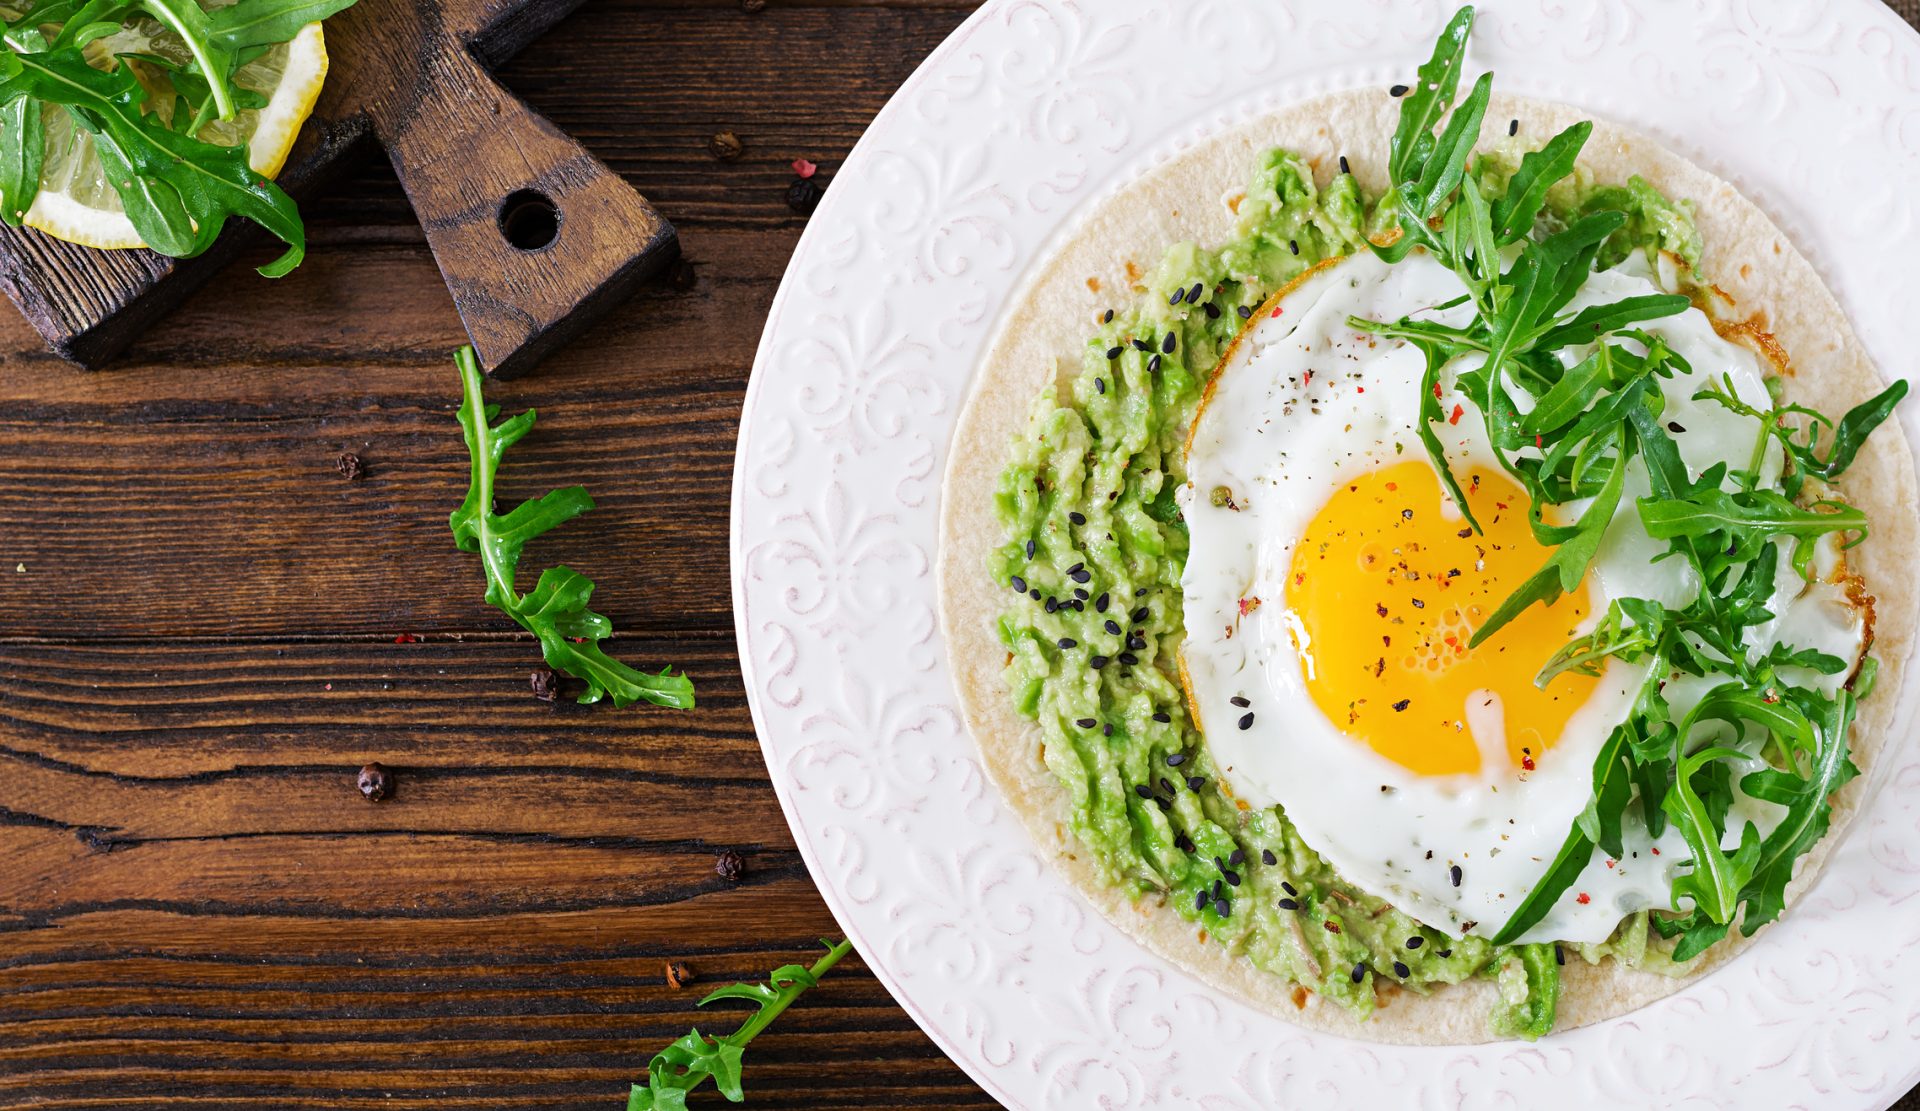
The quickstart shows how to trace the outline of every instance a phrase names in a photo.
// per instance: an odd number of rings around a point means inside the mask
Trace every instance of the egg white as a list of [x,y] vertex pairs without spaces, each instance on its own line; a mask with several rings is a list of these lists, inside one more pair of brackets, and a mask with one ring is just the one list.
[[[1313,651],[1300,618],[1283,604],[1294,545],[1337,486],[1353,477],[1424,455],[1417,433],[1423,355],[1408,344],[1356,334],[1348,316],[1388,321],[1411,315],[1456,325],[1470,320],[1471,308],[1434,309],[1465,292],[1452,272],[1419,250],[1397,265],[1361,253],[1310,275],[1254,320],[1221,367],[1191,435],[1183,506],[1192,544],[1182,577],[1187,638],[1183,655],[1193,709],[1229,790],[1252,806],[1281,806],[1300,833],[1345,879],[1447,934],[1495,934],[1544,873],[1591,795],[1592,762],[1611,729],[1628,714],[1645,666],[1613,662],[1532,773],[1514,771],[1493,729],[1475,729],[1485,750],[1481,776],[1421,777],[1348,736],[1319,710],[1303,684]],[[1688,361],[1693,371],[1660,384],[1681,454],[1692,476],[1719,461],[1742,467],[1754,451],[1756,423],[1693,395],[1710,382],[1730,382],[1739,398],[1763,408],[1769,403],[1760,365],[1752,352],[1719,336],[1703,312],[1695,310],[1645,325]],[[1691,854],[1676,829],[1652,838],[1629,811],[1623,859],[1607,861],[1599,851],[1580,878],[1522,941],[1598,942],[1610,935],[1624,915],[1645,908],[1670,908],[1673,873]],[[1667,545],[1645,536],[1633,502],[1649,492],[1643,464],[1630,464],[1627,491],[1593,566],[1592,622],[1615,597],[1646,597],[1677,605],[1695,593],[1692,570],[1677,560],[1656,560]],[[1777,617],[1749,640],[1757,655],[1777,640],[1855,660],[1865,639],[1863,618],[1835,582],[1803,582],[1782,557],[1770,608]],[[1439,428],[1452,466],[1497,468],[1476,408],[1454,389],[1455,376],[1476,364],[1463,358],[1442,374],[1443,410],[1465,405],[1465,418]],[[1635,263],[1592,277],[1569,310],[1660,290],[1645,266]],[[1717,681],[1682,679],[1665,690],[1677,718]],[[1735,811],[1767,832],[1778,821],[1779,807],[1740,796]],[[1832,690],[1845,678],[1806,674],[1793,679]],[[1222,485],[1235,493],[1233,506],[1215,506],[1206,493]],[[1771,444],[1765,466],[1777,474],[1781,452]],[[1248,596],[1266,603],[1242,616],[1239,602]],[[1826,544],[1819,569],[1831,572],[1836,556]]]

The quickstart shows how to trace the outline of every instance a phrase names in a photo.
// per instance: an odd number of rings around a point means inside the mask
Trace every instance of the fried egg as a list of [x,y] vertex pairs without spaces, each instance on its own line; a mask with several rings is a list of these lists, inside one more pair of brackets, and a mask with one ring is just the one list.
[[[1528,498],[1492,455],[1479,413],[1454,382],[1477,363],[1462,358],[1440,375],[1441,443],[1485,534],[1475,534],[1447,494],[1417,435],[1424,356],[1416,347],[1353,329],[1349,316],[1391,322],[1407,315],[1459,326],[1472,318],[1458,277],[1421,251],[1391,266],[1366,253],[1317,267],[1260,309],[1221,363],[1190,434],[1183,507],[1192,545],[1181,577],[1186,633],[1182,660],[1191,706],[1228,790],[1250,806],[1280,806],[1306,841],[1348,881],[1450,935],[1494,935],[1545,872],[1590,797],[1593,759],[1644,683],[1646,665],[1611,662],[1597,678],[1568,673],[1537,689],[1534,675],[1567,640],[1590,630],[1614,597],[1643,597],[1678,606],[1698,590],[1691,570],[1643,531],[1634,502],[1649,492],[1643,465],[1630,463],[1626,494],[1583,584],[1551,606],[1535,606],[1476,649],[1469,636],[1548,557],[1527,526]],[[1662,383],[1665,420],[1692,476],[1726,459],[1742,466],[1755,450],[1757,424],[1693,394],[1715,381],[1761,409],[1770,405],[1759,359],[1695,309],[1649,324],[1692,368]],[[1522,941],[1601,942],[1635,910],[1670,907],[1673,874],[1691,855],[1672,826],[1653,838],[1630,807],[1621,860],[1596,852],[1586,871]],[[1754,630],[1755,655],[1780,642],[1857,661],[1866,637],[1865,618],[1837,578],[1839,554],[1823,544],[1811,584],[1780,559],[1769,626]],[[1638,260],[1592,277],[1568,310],[1661,290]],[[1717,681],[1681,678],[1665,689],[1677,717]],[[1778,821],[1779,807],[1740,796],[1735,810],[1767,832]],[[1832,691],[1845,677],[1807,674],[1793,680]],[[1763,467],[1778,474],[1780,449],[1769,441]]]

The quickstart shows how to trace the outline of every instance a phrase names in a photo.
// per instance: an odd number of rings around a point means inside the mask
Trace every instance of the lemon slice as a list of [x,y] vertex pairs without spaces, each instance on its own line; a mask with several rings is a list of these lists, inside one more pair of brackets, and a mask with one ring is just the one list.
[[[268,178],[276,177],[322,89],[329,65],[320,23],[308,23],[291,41],[275,45],[236,71],[233,85],[260,93],[268,102],[261,108],[239,110],[233,120],[212,120],[195,134],[205,142],[230,146],[246,143],[252,170]],[[145,246],[105,175],[90,133],[78,128],[64,111],[50,108],[43,113],[46,141],[39,193],[24,215],[23,222],[54,237],[93,248],[120,249]],[[172,98],[163,69],[137,61],[119,62],[119,54],[150,54],[184,66],[191,59],[183,42],[155,21],[139,18],[115,34],[89,44],[85,52],[96,67],[106,69],[118,64],[132,64],[144,85],[164,94],[152,97],[149,108],[165,119],[171,118]]]

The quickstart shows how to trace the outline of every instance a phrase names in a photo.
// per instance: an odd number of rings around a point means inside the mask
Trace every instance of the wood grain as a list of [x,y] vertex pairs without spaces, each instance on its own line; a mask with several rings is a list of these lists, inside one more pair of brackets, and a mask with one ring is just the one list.
[[[527,691],[538,650],[481,600],[478,567],[452,547],[444,525],[467,480],[450,353],[464,333],[421,232],[377,151],[346,165],[338,193],[309,206],[310,260],[280,283],[233,266],[97,375],[60,364],[20,319],[0,317],[0,1108],[615,1108],[652,1053],[691,1026],[724,1029],[728,1020],[694,1011],[700,989],[801,959],[836,927],[808,880],[770,787],[741,689],[728,604],[726,513],[737,416],[762,320],[803,222],[782,201],[793,157],[835,168],[875,110],[971,5],[829,3],[744,14],[736,2],[605,2],[593,2],[501,72],[501,81],[657,202],[681,229],[692,284],[657,280],[531,376],[492,388],[508,408],[539,407],[541,426],[512,456],[508,498],[582,481],[601,506],[530,549],[531,569],[563,560],[596,578],[623,659],[687,669],[702,701],[696,713],[541,704]],[[853,958],[750,1050],[747,1084],[755,1108],[989,1106]],[[368,759],[395,770],[396,797],[371,805],[353,786]],[[714,162],[704,144],[724,127],[748,143],[738,163]],[[736,886],[713,872],[718,850],[743,852],[749,868]],[[677,992],[662,977],[670,958],[693,965],[698,981]],[[365,478],[348,483],[333,468],[343,449],[365,459]]]

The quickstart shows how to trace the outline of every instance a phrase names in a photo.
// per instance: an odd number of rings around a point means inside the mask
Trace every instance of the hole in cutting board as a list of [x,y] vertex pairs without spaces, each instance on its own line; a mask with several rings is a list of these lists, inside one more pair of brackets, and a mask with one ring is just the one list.
[[498,222],[501,233],[508,243],[517,249],[530,252],[540,250],[550,245],[557,237],[561,220],[558,208],[548,196],[536,190],[522,189],[511,194],[504,201],[499,212]]

